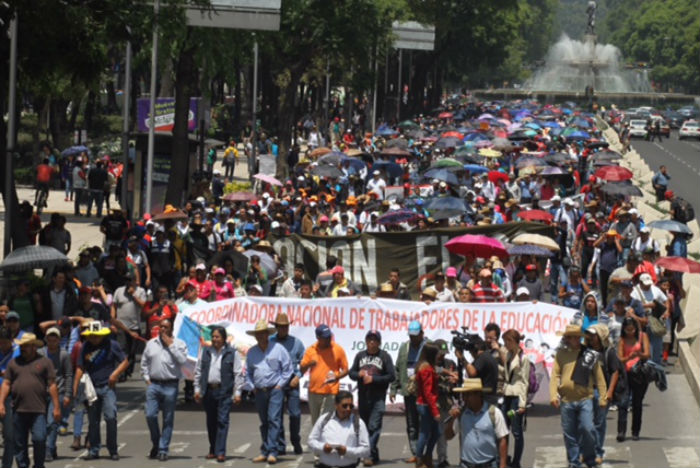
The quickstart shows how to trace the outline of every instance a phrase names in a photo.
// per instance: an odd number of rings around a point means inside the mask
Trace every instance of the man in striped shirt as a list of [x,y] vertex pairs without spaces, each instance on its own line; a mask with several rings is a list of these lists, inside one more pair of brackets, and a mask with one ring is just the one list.
[[505,302],[505,297],[501,289],[497,285],[492,282],[492,273],[490,269],[484,267],[479,274],[479,282],[474,284],[472,290],[474,302],[480,302],[484,303],[489,302]]

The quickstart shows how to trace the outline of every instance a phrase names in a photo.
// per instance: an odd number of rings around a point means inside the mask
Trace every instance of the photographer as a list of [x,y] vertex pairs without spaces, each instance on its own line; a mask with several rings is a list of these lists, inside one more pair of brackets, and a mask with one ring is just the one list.
[[498,382],[498,362],[489,350],[491,349],[491,345],[477,336],[474,336],[468,343],[466,349],[472,356],[473,360],[471,363],[467,362],[463,354],[463,350],[458,347],[455,348],[455,353],[460,364],[464,367],[469,378],[479,378],[488,390],[484,392],[484,399],[491,404],[498,404],[498,396],[496,390]]

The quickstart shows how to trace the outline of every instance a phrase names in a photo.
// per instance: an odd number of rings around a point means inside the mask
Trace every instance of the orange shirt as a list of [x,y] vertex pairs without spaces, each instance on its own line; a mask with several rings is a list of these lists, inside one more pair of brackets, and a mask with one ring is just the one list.
[[46,183],[50,182],[54,171],[49,165],[45,164],[38,165],[36,170],[37,172],[37,181],[41,183]]
[[331,341],[331,345],[327,348],[323,349],[319,347],[318,342],[306,349],[300,365],[305,366],[312,360],[316,360],[316,365],[309,369],[309,392],[317,394],[337,394],[339,390],[339,382],[326,383],[330,371],[334,372],[336,376],[342,371],[348,370],[348,361],[344,349],[334,341]]

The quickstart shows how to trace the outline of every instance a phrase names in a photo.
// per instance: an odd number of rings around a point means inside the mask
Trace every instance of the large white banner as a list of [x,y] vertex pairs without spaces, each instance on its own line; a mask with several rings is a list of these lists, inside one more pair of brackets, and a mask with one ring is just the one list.
[[[470,332],[482,335],[484,327],[491,322],[498,324],[502,331],[513,328],[525,335],[524,349],[534,363],[551,364],[553,352],[561,339],[555,333],[564,329],[576,310],[541,302],[493,303],[457,303],[435,302],[428,305],[422,302],[360,297],[309,300],[265,297],[243,297],[188,307],[176,316],[173,334],[187,342],[191,364],[185,374],[190,377],[198,354],[203,328],[209,325],[221,325],[227,329],[229,342],[243,353],[256,342],[247,332],[260,318],[272,323],[279,312],[287,313],[291,321],[290,334],[300,339],[307,347],[315,342],[315,328],[321,324],[327,324],[333,332],[335,341],[344,348],[351,367],[356,353],[365,348],[365,333],[372,328],[382,333],[382,347],[396,360],[400,344],[408,339],[407,330],[410,321],[419,319],[429,340],[443,339],[450,343],[451,352],[452,331],[464,326],[469,328]],[[341,383],[341,388],[354,391],[357,384],[346,377]],[[307,379],[301,380],[301,397],[306,400]]]

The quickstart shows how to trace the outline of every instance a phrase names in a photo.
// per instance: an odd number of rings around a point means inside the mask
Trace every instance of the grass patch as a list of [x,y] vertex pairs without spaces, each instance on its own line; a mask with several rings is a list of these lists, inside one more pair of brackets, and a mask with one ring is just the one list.
[[693,253],[689,252],[688,255],[688,256],[693,258],[696,261],[700,261],[700,254],[698,253]]
[[646,204],[651,207],[660,212],[664,214],[668,214],[671,212],[670,211],[666,209],[661,207],[658,203],[653,203],[646,201],[645,202]]

